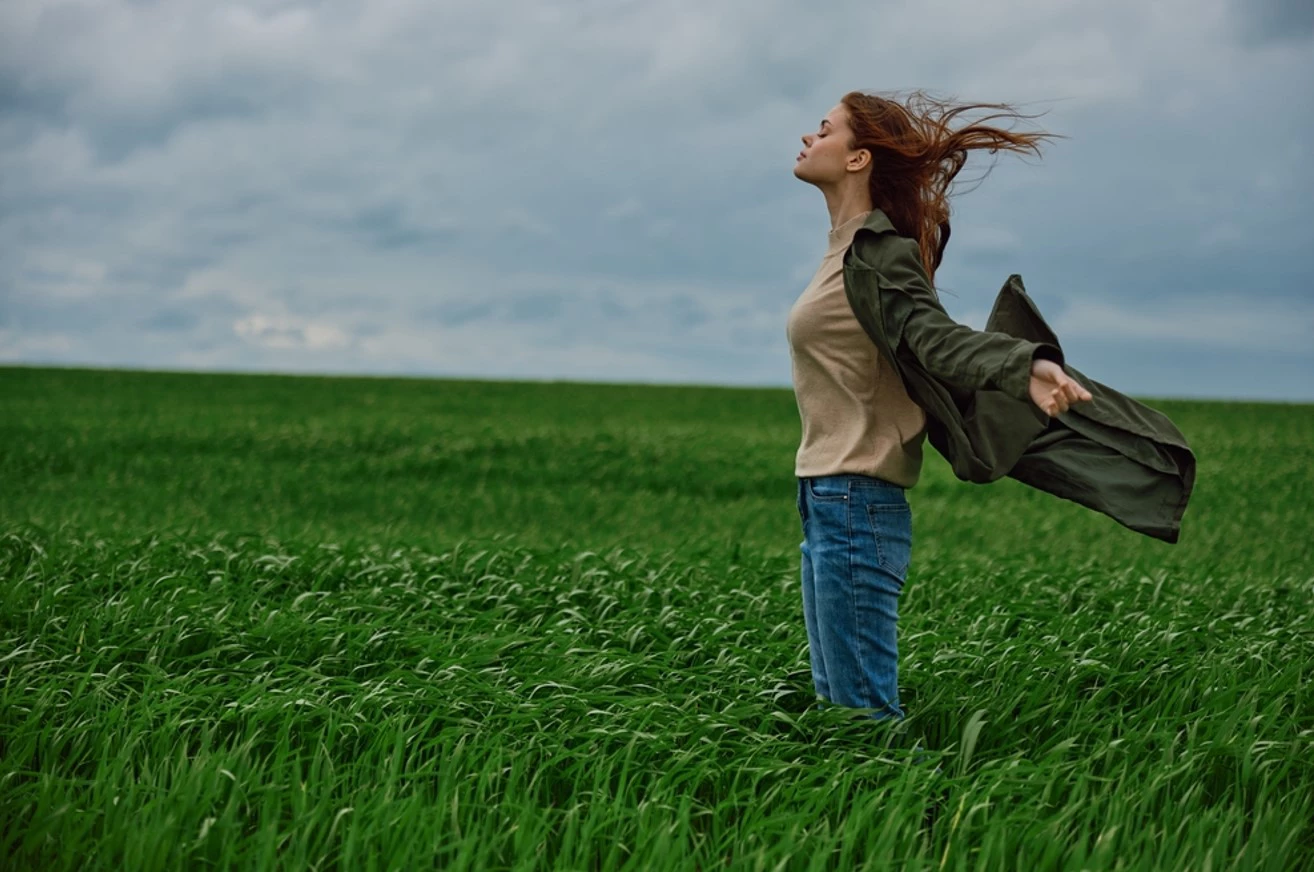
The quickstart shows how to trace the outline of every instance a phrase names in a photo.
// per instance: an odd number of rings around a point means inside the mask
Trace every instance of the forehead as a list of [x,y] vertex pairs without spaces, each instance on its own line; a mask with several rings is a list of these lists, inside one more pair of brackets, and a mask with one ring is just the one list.
[[826,115],[824,119],[830,122],[831,125],[837,126],[844,126],[847,122],[847,111],[845,106],[841,103],[832,108]]

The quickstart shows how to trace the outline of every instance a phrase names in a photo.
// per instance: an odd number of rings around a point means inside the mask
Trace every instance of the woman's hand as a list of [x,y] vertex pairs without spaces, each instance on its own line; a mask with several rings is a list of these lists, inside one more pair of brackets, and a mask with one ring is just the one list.
[[1073,403],[1091,401],[1092,395],[1076,381],[1069,377],[1057,363],[1043,359],[1037,359],[1032,362],[1029,392],[1032,401],[1051,418],[1067,411]]

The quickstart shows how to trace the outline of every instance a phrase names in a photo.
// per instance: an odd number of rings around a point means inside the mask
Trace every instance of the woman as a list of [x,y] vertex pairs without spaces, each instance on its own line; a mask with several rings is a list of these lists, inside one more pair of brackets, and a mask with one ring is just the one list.
[[[897,688],[897,602],[911,559],[911,515],[905,492],[918,481],[926,432],[926,413],[911,400],[897,373],[856,319],[844,287],[844,259],[860,227],[893,227],[879,242],[883,284],[917,280],[931,284],[949,236],[948,187],[973,149],[1037,152],[1044,133],[1017,133],[987,124],[994,119],[1020,117],[1007,106],[994,104],[952,105],[916,93],[903,102],[851,91],[826,115],[815,132],[804,135],[793,174],[823,191],[831,221],[827,249],[818,270],[789,313],[787,329],[802,435],[795,471],[802,528],[802,596],[814,687],[821,701],[870,710],[873,718],[902,718]],[[1092,397],[1041,345],[960,327],[953,334],[959,353],[954,376],[975,371],[968,388],[994,388],[1028,396],[1044,414],[1053,417]],[[906,320],[905,334],[944,316],[927,308]],[[996,111],[974,123],[954,125],[964,113],[981,108]],[[987,353],[990,366],[961,366],[962,356]]]

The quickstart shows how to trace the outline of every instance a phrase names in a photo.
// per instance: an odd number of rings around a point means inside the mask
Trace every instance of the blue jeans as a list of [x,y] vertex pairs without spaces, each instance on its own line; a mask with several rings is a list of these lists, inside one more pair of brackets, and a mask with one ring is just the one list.
[[842,706],[871,709],[873,719],[902,718],[897,685],[897,604],[911,558],[911,512],[903,487],[859,473],[798,478],[798,506],[804,538],[801,544],[802,595],[814,688],[821,699]]

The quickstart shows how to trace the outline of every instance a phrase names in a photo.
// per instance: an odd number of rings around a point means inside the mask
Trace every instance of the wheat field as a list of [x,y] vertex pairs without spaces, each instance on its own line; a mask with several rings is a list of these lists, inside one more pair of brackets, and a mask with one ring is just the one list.
[[1198,484],[1177,546],[1149,540],[1085,509],[1006,480],[986,487],[959,483],[929,447],[922,480],[911,491],[915,550],[901,606],[903,724],[879,724],[813,703],[799,590],[799,527],[792,470],[800,422],[789,390],[10,368],[0,368],[0,850],[13,869],[744,869],[1290,870],[1314,866],[1314,496],[1314,406],[1146,399],[1174,419],[1198,452]]

